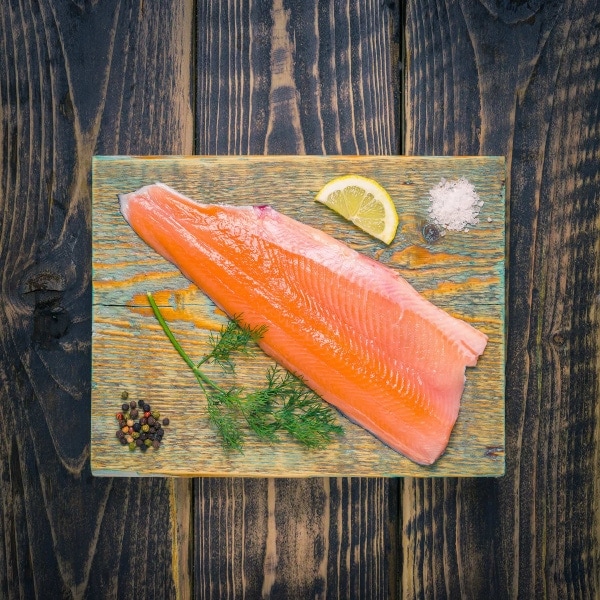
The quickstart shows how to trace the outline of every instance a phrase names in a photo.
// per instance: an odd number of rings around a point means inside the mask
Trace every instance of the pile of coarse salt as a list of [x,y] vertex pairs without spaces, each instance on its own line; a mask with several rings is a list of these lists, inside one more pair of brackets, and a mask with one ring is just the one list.
[[474,186],[465,178],[449,181],[444,178],[435,187],[430,190],[430,206],[428,211],[433,222],[446,229],[456,231],[468,231],[468,227],[479,223],[479,212],[484,203],[475,191]]

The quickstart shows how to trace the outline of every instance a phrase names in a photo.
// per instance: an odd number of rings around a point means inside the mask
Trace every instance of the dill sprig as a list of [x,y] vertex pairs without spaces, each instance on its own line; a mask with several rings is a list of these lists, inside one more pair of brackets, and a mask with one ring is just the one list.
[[240,316],[236,316],[225,325],[218,334],[211,334],[209,341],[212,349],[197,362],[192,361],[176,339],[150,293],[148,298],[154,314],[171,343],[194,374],[206,398],[209,421],[216,428],[225,449],[242,451],[245,438],[244,429],[248,429],[261,440],[270,443],[278,443],[282,431],[307,448],[322,448],[332,441],[335,436],[343,433],[343,428],[336,423],[334,411],[298,377],[278,366],[271,367],[266,374],[264,388],[247,392],[241,387],[224,388],[207,376],[200,367],[210,363],[220,366],[223,372],[235,373],[234,354],[249,355],[267,331],[267,327],[263,325],[251,328],[243,323]]
[[263,325],[251,328],[241,323],[240,317],[234,316],[220,332],[218,335],[211,332],[209,342],[212,347],[211,352],[203,357],[197,364],[198,367],[207,362],[213,362],[218,365],[226,372],[233,373],[235,369],[235,365],[230,356],[236,352],[247,355],[251,353],[251,342],[258,342],[267,331],[267,327]]

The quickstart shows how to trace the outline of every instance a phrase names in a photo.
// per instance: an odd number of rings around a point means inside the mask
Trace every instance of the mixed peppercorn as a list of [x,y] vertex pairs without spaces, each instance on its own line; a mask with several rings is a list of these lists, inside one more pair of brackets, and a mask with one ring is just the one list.
[[125,390],[121,395],[123,402],[121,409],[116,415],[119,427],[115,435],[122,445],[127,445],[132,451],[138,448],[144,452],[149,448],[158,449],[162,442],[165,432],[164,427],[169,426],[169,418],[161,418],[160,412],[152,409],[150,405],[142,401],[138,403],[134,400],[128,401],[128,394]]

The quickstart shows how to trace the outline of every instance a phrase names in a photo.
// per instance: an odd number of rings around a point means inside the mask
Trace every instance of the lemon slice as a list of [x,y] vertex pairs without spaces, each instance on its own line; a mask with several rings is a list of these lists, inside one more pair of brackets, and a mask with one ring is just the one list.
[[392,199],[388,193],[380,184],[373,180],[359,175],[345,175],[329,181],[318,193],[315,200],[324,204],[372,236],[388,244],[394,239],[398,224],[398,215]]

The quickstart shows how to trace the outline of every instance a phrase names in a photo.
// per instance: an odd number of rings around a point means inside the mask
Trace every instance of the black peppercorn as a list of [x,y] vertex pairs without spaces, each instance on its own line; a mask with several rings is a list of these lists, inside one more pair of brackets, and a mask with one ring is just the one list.
[[162,423],[163,426],[168,426],[170,422],[169,418],[163,418]]
[[129,408],[130,408],[128,403],[123,403],[121,409],[125,412],[129,410]]
[[155,417],[150,416],[147,420],[148,425],[152,427],[156,422],[154,418]]
[[144,404],[143,406],[144,412],[150,412],[151,410],[151,406],[148,404]]
[[139,432],[141,430],[141,426],[139,422],[135,422],[132,427],[135,432]]
[[158,449],[160,446],[160,442],[158,440],[154,440],[152,444],[152,445],[154,449]]
[[129,405],[131,409],[135,409],[137,406],[137,402],[135,400],[131,400],[133,401],[130,401]]

